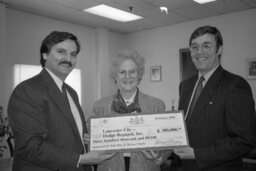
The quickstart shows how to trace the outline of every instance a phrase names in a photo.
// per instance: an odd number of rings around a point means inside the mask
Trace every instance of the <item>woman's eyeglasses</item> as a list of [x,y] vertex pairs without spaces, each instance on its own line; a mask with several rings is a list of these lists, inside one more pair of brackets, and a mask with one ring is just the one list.
[[138,72],[137,69],[134,69],[130,70],[122,70],[118,72],[118,77],[120,78],[122,78],[129,77],[127,78],[132,77],[134,78],[138,76]]

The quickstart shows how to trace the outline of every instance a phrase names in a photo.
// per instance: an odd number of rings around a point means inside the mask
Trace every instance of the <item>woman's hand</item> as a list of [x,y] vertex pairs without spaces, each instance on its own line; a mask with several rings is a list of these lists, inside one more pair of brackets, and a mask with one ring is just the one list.
[[90,135],[87,133],[85,133],[83,137],[83,140],[84,144],[89,144],[90,142]]
[[149,151],[142,151],[142,152],[147,159],[150,160],[154,160],[158,158],[159,156],[160,158],[160,153],[156,151],[151,150]]

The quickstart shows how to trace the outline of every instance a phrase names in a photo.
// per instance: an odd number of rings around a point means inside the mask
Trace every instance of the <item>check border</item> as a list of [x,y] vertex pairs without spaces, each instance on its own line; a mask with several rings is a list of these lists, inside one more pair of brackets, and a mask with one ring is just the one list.
[[[182,110],[178,110],[180,111],[167,111],[159,113],[140,113],[120,114],[116,114],[105,116],[94,116],[89,118],[89,130],[91,138],[91,140],[89,146],[89,151],[108,151],[129,152],[133,151],[152,150],[168,150],[176,148],[185,147],[189,146],[189,142],[187,132],[184,116],[184,114]],[[185,139],[185,144],[181,145],[168,145],[164,146],[158,145],[146,146],[144,147],[143,145],[137,148],[138,147],[114,147],[112,148],[106,145],[107,144],[109,144],[109,142],[100,142],[100,144],[103,144],[101,147],[96,148],[95,144],[99,143],[96,140],[95,135],[98,136],[102,136],[100,135],[96,135],[99,133],[95,132],[97,124],[92,125],[92,123],[102,119],[106,121],[108,121],[112,119],[115,119],[125,117],[137,117],[135,118],[145,117],[145,115],[148,115],[154,117],[153,115],[155,115],[155,117],[159,117],[168,114],[171,116],[174,116],[181,115],[178,117],[182,117],[182,119],[180,118],[180,123],[177,124],[184,129],[180,130],[182,131],[183,138]],[[115,127],[112,124],[111,127]],[[104,143],[106,147],[104,149]],[[92,126],[95,127],[95,128],[92,128]],[[98,143],[93,143],[96,142]]]

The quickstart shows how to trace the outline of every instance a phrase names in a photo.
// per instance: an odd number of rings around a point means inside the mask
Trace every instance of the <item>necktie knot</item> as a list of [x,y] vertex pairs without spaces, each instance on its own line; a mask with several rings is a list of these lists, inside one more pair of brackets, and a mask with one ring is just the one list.
[[202,84],[201,85],[203,84],[201,83],[205,80],[204,76],[202,76],[199,78],[198,85]]
[[70,101],[68,100],[67,91],[67,85],[64,83],[63,82],[62,89],[62,94],[65,99],[65,100]]
[[65,94],[66,94],[66,87],[65,83],[63,83],[62,88],[62,93]]

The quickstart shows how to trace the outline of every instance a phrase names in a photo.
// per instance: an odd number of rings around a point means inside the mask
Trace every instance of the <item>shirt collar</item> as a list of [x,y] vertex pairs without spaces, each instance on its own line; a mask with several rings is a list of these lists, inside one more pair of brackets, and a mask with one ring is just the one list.
[[205,81],[204,79],[203,84],[204,85],[205,85],[207,81],[208,81],[211,76],[219,66],[218,64],[217,66],[207,73],[203,75],[199,72],[198,77],[199,78],[202,76],[204,76]]
[[124,98],[124,100],[127,106],[133,103],[137,92],[137,88],[134,94],[133,94],[131,98],[127,99]]
[[49,69],[45,67],[46,70],[50,75],[53,79],[56,84],[60,90],[61,92],[62,90],[62,86],[64,82],[50,70]]

